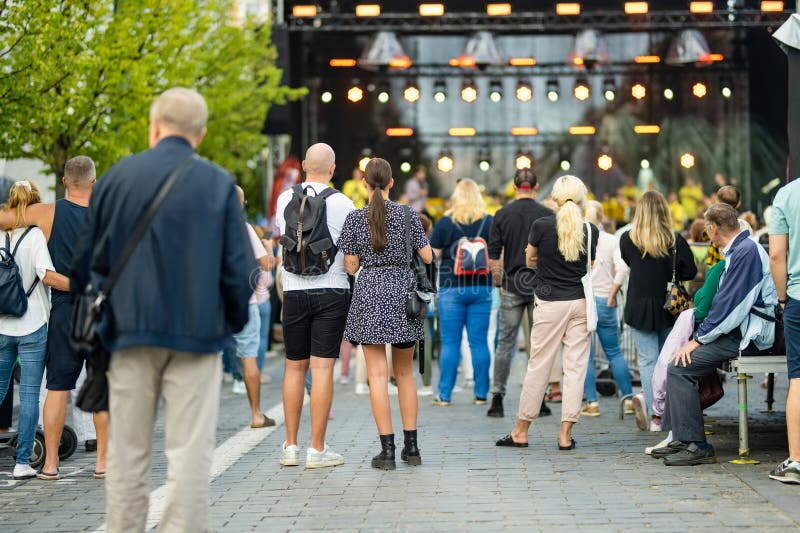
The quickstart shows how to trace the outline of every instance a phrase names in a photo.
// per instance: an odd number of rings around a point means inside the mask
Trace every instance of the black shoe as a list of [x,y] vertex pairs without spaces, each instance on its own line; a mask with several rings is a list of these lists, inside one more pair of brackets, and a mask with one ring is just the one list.
[[85,449],[87,453],[96,452],[97,450],[97,440],[95,439],[85,440]]
[[714,450],[710,444],[708,448],[703,449],[699,448],[695,443],[690,443],[686,448],[664,458],[664,464],[667,466],[691,466],[703,464],[712,464],[717,462]]
[[491,406],[487,412],[487,416],[500,418],[504,417],[503,400],[503,395],[499,394],[494,394],[492,400]]
[[544,399],[543,400],[542,405],[540,410],[539,417],[549,416],[553,415],[551,409],[547,405]]
[[401,452],[401,459],[411,466],[417,466],[421,465],[421,459],[420,452],[417,441],[417,430],[412,430],[410,431],[404,430],[404,446]]
[[394,434],[390,434],[386,435],[379,435],[382,449],[380,453],[373,458],[371,463],[372,467],[385,470],[392,470],[396,469],[395,456],[395,451]]
[[662,459],[667,456],[672,455],[681,451],[685,449],[687,445],[680,441],[672,441],[665,447],[653,449],[651,453],[651,457],[658,459]]

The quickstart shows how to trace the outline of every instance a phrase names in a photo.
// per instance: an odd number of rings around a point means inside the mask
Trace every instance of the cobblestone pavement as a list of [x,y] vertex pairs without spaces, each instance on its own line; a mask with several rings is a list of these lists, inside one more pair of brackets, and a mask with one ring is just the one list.
[[[346,457],[345,465],[332,469],[281,468],[277,463],[284,428],[245,430],[248,420],[245,396],[233,395],[225,383],[211,491],[210,521],[213,531],[401,530],[406,531],[559,531],[684,530],[727,531],[734,527],[765,531],[796,531],[800,525],[800,487],[783,485],[767,479],[767,472],[786,455],[786,436],[783,418],[786,379],[778,379],[776,414],[762,414],[764,393],[758,386],[760,375],[750,382],[752,454],[763,463],[753,466],[737,466],[725,462],[737,454],[735,382],[728,380],[726,397],[707,413],[720,464],[691,467],[666,467],[642,453],[664,435],[637,431],[631,418],[619,421],[614,398],[601,399],[602,417],[582,419],[573,432],[579,446],[573,452],[559,452],[556,446],[559,406],[551,403],[555,415],[533,423],[529,449],[495,448],[494,440],[510,430],[524,371],[524,357],[516,358],[504,420],[485,417],[486,406],[473,406],[470,390],[455,394],[452,407],[433,407],[429,398],[420,398],[420,443],[424,465],[414,468],[399,462],[394,472],[374,471],[368,463],[379,447],[367,397],[354,395],[353,385],[336,385],[333,420],[329,424],[328,443]],[[56,482],[10,480],[13,458],[0,455],[0,531],[94,531],[103,525],[104,492],[102,482],[91,478],[93,456],[80,451],[63,465],[64,479]],[[153,465],[150,525],[156,525],[164,494],[163,428],[159,422]],[[269,359],[268,368],[275,379],[263,392],[263,407],[277,406],[270,414],[279,414],[281,359]],[[307,409],[301,431],[301,445],[308,442]],[[395,411],[396,432],[401,434],[399,413]]]

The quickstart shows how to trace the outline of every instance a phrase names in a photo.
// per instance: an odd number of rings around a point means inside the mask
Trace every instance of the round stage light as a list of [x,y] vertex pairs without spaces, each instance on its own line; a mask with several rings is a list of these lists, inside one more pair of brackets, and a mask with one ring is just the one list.
[[640,100],[646,97],[647,91],[646,87],[642,83],[638,83],[633,85],[631,89],[631,94],[634,99]]
[[613,166],[613,160],[611,156],[607,154],[603,154],[598,157],[597,164],[598,168],[604,171],[610,170]]
[[325,91],[321,93],[320,98],[321,102],[326,104],[331,102],[333,98],[333,95],[331,91]]
[[358,166],[361,171],[361,172],[365,172],[366,168],[366,166],[371,159],[371,157],[367,156],[362,156],[358,163]]
[[452,157],[449,153],[442,153],[439,157],[437,161],[437,167],[439,171],[446,173],[452,171],[454,168],[454,161]]
[[408,173],[410,172],[412,167],[410,162],[406,161],[403,161],[400,165],[400,170],[404,173]]
[[703,82],[698,82],[693,85],[692,89],[692,93],[695,97],[700,98],[704,98],[707,94],[707,87]]
[[363,99],[364,93],[363,89],[358,85],[353,85],[348,89],[347,94],[347,98],[350,102],[354,103],[358,103]]
[[403,96],[405,100],[411,103],[414,103],[418,101],[420,97],[420,92],[418,87],[414,83],[409,83],[405,88],[403,92]]
[[474,83],[470,80],[465,80],[462,87],[460,95],[462,100],[467,103],[473,103],[477,100],[478,96],[478,92],[476,87]]
[[640,162],[640,167],[643,169],[649,169],[650,167],[650,162],[647,158],[643,158]]
[[696,162],[693,154],[686,152],[680,156],[680,163],[683,168],[689,169],[694,167]]
[[577,80],[574,88],[573,93],[576,99],[580,101],[586,101],[590,96],[590,89],[588,83],[589,82],[584,79]]
[[565,159],[560,162],[560,167],[562,171],[566,172],[570,170],[571,169],[571,165],[570,161]]
[[669,88],[665,88],[663,92],[664,98],[668,100],[673,100],[674,96],[674,92],[673,90]]
[[516,168],[519,170],[532,168],[532,157],[529,153],[521,152],[516,156],[515,163]]

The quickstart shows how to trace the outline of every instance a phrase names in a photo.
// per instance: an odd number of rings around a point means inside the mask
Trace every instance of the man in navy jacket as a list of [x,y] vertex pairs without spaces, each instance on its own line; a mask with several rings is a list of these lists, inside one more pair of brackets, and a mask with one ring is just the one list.
[[[109,532],[145,530],[152,438],[158,399],[162,395],[170,493],[160,526],[160,530],[206,531],[209,476],[219,402],[221,364],[219,353],[230,342],[232,333],[242,330],[248,319],[248,302],[253,290],[248,279],[258,270],[245,229],[244,215],[230,174],[214,164],[199,159],[192,162],[166,198],[110,294],[111,324],[104,334],[104,343],[112,353],[109,371],[110,440],[107,473],[107,528]],[[99,180],[92,197],[82,238],[77,245],[71,271],[72,291],[81,292],[90,281],[97,283],[110,273],[137,224],[169,174],[194,153],[206,132],[207,108],[203,97],[193,90],[174,88],[157,97],[150,110],[149,149],[118,162]]]

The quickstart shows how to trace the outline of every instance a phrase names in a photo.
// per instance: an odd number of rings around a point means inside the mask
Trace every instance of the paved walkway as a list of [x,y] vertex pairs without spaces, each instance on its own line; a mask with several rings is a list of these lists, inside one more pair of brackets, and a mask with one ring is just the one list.
[[[660,435],[637,431],[631,419],[618,421],[615,399],[601,399],[602,417],[581,420],[574,433],[579,447],[570,453],[556,450],[559,405],[553,404],[554,416],[533,423],[529,449],[495,448],[494,440],[510,430],[524,370],[524,357],[516,359],[505,420],[485,417],[486,407],[472,406],[470,390],[455,394],[452,407],[432,407],[428,398],[420,398],[420,434],[423,466],[414,468],[399,462],[396,472],[372,470],[368,463],[379,447],[367,397],[354,395],[352,386],[335,385],[334,417],[329,426],[329,444],[345,455],[345,465],[332,469],[281,468],[277,462],[284,429],[243,430],[248,422],[245,397],[233,395],[225,383],[211,491],[210,519],[212,531],[406,530],[441,531],[563,531],[682,530],[727,531],[734,527],[765,531],[791,531],[800,528],[800,487],[782,485],[765,477],[770,469],[786,455],[784,416],[785,379],[779,380],[777,409],[781,414],[760,414],[764,393],[753,380],[751,388],[753,455],[764,462],[755,466],[736,466],[724,462],[736,456],[735,382],[729,380],[726,397],[708,412],[715,434],[711,438],[721,462],[715,465],[668,468],[641,453],[646,445],[656,443]],[[102,483],[91,478],[93,456],[80,451],[62,467],[66,478],[56,482],[10,480],[13,458],[0,455],[0,529],[5,533],[16,531],[94,531],[103,526],[104,493]],[[152,483],[150,526],[156,526],[164,494],[163,428],[159,423]],[[282,361],[273,358],[267,364],[276,381],[266,387],[263,406],[277,406],[270,414],[281,414],[279,387]],[[301,443],[308,443],[307,417],[301,431]],[[399,434],[400,413],[394,412]]]

